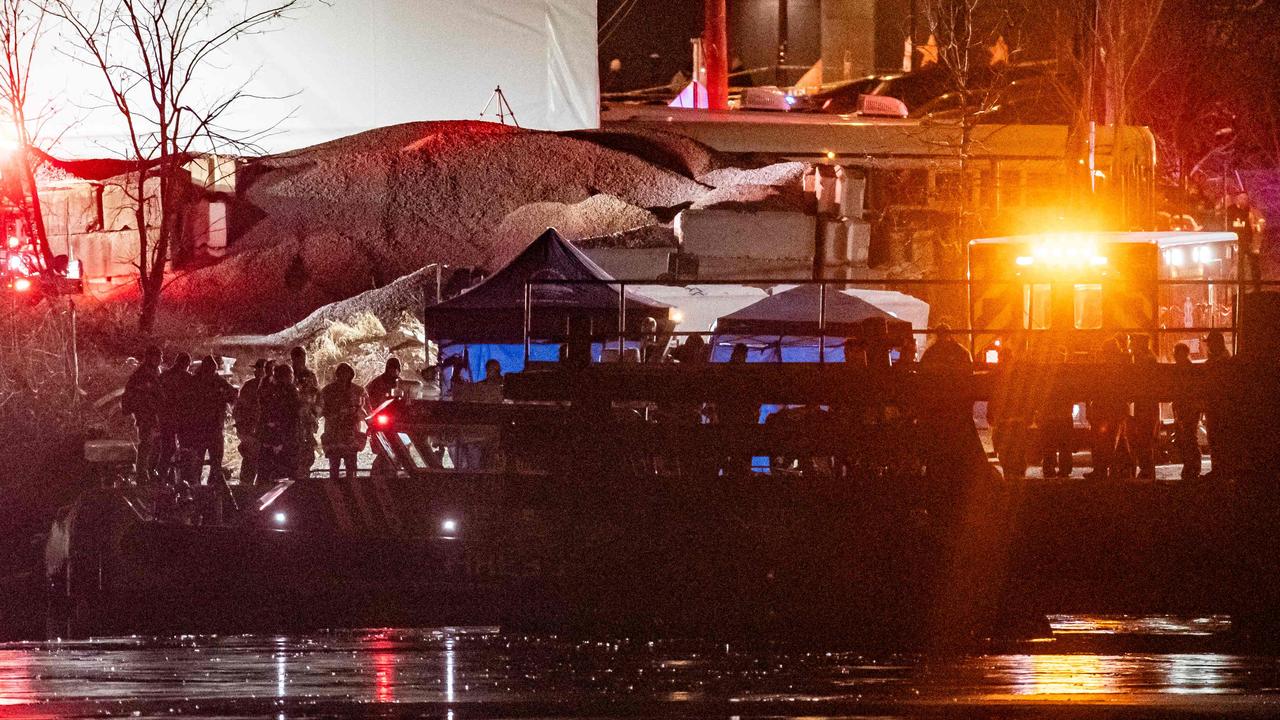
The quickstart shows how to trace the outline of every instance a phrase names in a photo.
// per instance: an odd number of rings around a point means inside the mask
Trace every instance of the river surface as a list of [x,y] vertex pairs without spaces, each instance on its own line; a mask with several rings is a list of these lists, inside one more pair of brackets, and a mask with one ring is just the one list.
[[1210,651],[1126,652],[1116,638],[1186,638],[1211,640],[1230,625],[1226,618],[1109,618],[1053,617],[1056,639],[997,653],[945,659],[805,649],[783,645],[748,647],[682,640],[635,640],[583,641],[503,634],[491,629],[359,630],[300,636],[205,636],[11,644],[0,646],[0,717],[83,718],[117,717],[286,718],[426,717],[454,720],[473,718],[932,718],[1085,718],[1280,717],[1280,658],[1219,653]]

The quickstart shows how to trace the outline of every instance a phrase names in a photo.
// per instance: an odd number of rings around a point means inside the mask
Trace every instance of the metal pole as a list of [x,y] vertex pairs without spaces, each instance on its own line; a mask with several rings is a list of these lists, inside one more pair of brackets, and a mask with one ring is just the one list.
[[822,282],[819,286],[819,316],[818,320],[819,328],[819,339],[820,343],[819,348],[820,363],[825,363],[826,313],[826,283]]
[[73,384],[73,403],[78,406],[81,394],[80,385],[80,368],[78,354],[77,323],[77,313],[75,304],[73,299],[69,298],[68,302],[70,319],[70,343],[72,380]]
[[625,288],[625,283],[619,283],[619,302],[618,325],[618,357],[620,361],[624,351],[626,325]]
[[527,369],[530,359],[531,308],[531,282],[527,281],[524,286],[523,301],[524,305],[523,312],[523,326],[522,330],[523,338],[523,352],[524,364]]
[[788,0],[778,0],[777,37],[777,64],[775,68],[775,85],[782,86],[787,85],[784,66],[787,62],[788,41],[789,33],[788,10]]
[[709,110],[728,110],[728,74],[726,0],[704,0],[704,17],[703,50],[706,67],[706,88]]

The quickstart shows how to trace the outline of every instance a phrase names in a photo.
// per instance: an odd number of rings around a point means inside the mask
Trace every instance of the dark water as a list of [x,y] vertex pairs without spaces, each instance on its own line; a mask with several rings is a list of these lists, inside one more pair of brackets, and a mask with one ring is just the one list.
[[[504,635],[492,630],[366,630],[293,637],[252,636],[106,639],[93,641],[0,646],[0,717],[186,717],[229,718],[367,717],[508,718],[533,717],[618,718],[897,717],[1280,717],[1280,659],[1206,652],[1125,653],[1109,642],[1120,636],[1212,637],[1228,625],[1224,618],[1109,618],[1059,617],[1053,622],[1060,640],[1021,647],[1014,652],[950,659],[929,659],[911,655],[874,657],[777,645],[751,648],[691,641],[635,641],[581,642],[554,638]],[[1079,651],[1094,641],[1106,652]]]

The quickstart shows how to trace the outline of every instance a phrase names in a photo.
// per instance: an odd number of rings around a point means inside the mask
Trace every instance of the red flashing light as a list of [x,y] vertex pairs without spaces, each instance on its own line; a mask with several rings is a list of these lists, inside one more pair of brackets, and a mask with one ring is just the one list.
[[7,245],[9,249],[16,249],[20,247],[21,243],[20,239],[15,236],[10,236],[7,240]]
[[374,417],[374,424],[379,427],[386,427],[390,425],[391,421],[391,417],[383,412]]
[[30,279],[23,277],[15,279],[12,286],[15,291],[19,293],[25,293],[32,289],[33,285]]

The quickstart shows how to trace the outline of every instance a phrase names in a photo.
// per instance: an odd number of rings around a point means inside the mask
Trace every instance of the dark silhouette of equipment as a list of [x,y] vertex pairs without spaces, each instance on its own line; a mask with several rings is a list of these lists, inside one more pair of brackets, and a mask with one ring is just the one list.
[[508,116],[513,126],[520,127],[514,111],[506,98],[500,86],[495,86],[495,90],[480,113],[479,118],[483,119],[490,114],[490,108],[493,108],[493,113],[497,118],[499,123],[506,125]]

